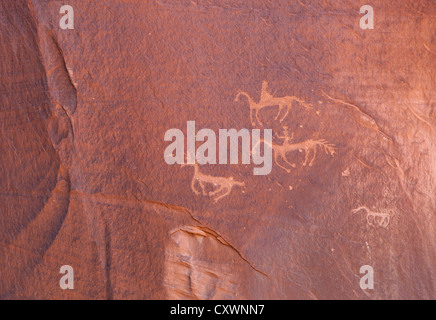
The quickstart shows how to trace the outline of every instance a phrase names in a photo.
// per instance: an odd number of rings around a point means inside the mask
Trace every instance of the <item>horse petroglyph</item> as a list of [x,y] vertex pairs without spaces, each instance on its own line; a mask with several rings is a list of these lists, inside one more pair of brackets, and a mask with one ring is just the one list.
[[[203,194],[201,195],[208,196],[214,198],[215,203],[229,194],[234,186],[238,186],[242,187],[245,186],[245,183],[240,181],[234,180],[234,177],[220,177],[208,175],[204,174],[200,172],[198,164],[187,164],[182,166],[194,166],[194,174],[191,183],[191,188],[194,193],[198,195]],[[210,184],[217,188],[213,191],[207,192],[205,184]],[[197,188],[196,183],[197,181],[201,190],[198,190],[198,186]]]
[[364,206],[361,206],[351,211],[352,213],[356,213],[362,210],[366,212],[366,218],[368,225],[372,226],[376,226],[377,225],[381,227],[386,228],[389,224],[391,220],[391,218],[395,215],[395,211],[394,213],[390,208],[387,212],[375,212],[371,210]]
[[[274,120],[277,120],[282,112],[283,108],[287,107],[286,108],[286,112],[280,117],[279,121],[281,122],[285,119],[289,112],[292,105],[296,102],[308,109],[312,108],[312,106],[301,99],[294,96],[275,97],[270,93],[268,91],[268,82],[263,80],[262,85],[261,94],[259,102],[257,103],[250,97],[248,93],[241,91],[240,90],[236,96],[235,101],[239,101],[241,96],[244,96],[248,99],[250,111],[250,120],[253,126],[256,126],[256,120],[262,127],[263,123],[259,120],[258,113],[261,109],[268,107],[278,106],[279,108],[278,112]],[[254,113],[254,119],[253,116],[253,111]]]
[[[305,159],[302,166],[312,166],[316,158],[317,150],[318,146],[325,151],[327,155],[334,155],[335,153],[334,145],[329,143],[323,139],[317,140],[309,139],[305,141],[298,143],[290,143],[293,138],[293,133],[290,137],[288,130],[286,126],[284,126],[284,136],[277,135],[277,137],[284,140],[283,144],[281,145],[276,144],[265,141],[263,142],[269,145],[273,149],[274,153],[274,160],[277,165],[285,170],[289,173],[292,170],[288,168],[279,163],[279,159],[283,160],[283,164],[288,165],[295,169],[296,163],[292,163],[287,160],[287,153],[297,150],[301,152],[305,151]],[[256,145],[253,148],[254,152],[257,152]]]
[[[264,165],[260,167],[253,167],[253,175],[267,175],[272,171],[273,155],[274,150],[274,162],[290,174],[292,168],[297,168],[296,164],[289,161],[287,157],[290,152],[297,151],[304,154],[303,166],[312,166],[316,160],[318,149],[324,150],[327,155],[333,156],[335,152],[335,146],[324,139],[310,139],[293,144],[294,134],[290,135],[287,127],[283,125],[283,135],[276,134],[277,140],[284,141],[280,144],[273,143],[273,129],[263,129],[263,138],[261,138],[261,129],[254,128],[250,130],[243,128],[238,131],[234,129],[218,129],[218,137],[214,130],[206,128],[196,131],[195,120],[187,121],[186,134],[178,128],[171,128],[165,132],[164,141],[172,141],[164,150],[164,160],[169,165],[179,164],[183,166],[187,165],[194,166],[194,174],[191,181],[191,189],[195,194],[210,197],[216,202],[229,195],[235,186],[244,187],[246,183],[236,180],[232,177],[223,177],[207,175],[200,172],[199,165],[212,164],[245,164]],[[253,126],[263,125],[259,117],[259,110],[268,107],[279,107],[274,119],[281,123],[288,115],[291,107],[300,105],[306,109],[312,109],[311,105],[294,96],[286,96],[278,97],[268,91],[268,82],[263,80],[259,101],[255,102],[248,93],[239,91],[234,101],[239,101],[242,95],[248,99],[250,111],[250,121]],[[303,128],[303,124],[299,124],[299,128]],[[263,142],[263,152],[260,150]],[[230,163],[227,155],[230,154]],[[197,142],[202,142],[198,147]]]

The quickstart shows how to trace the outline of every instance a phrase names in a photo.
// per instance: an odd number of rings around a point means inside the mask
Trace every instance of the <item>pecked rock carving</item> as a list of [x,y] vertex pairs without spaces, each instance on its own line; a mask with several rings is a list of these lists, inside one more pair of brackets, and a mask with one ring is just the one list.
[[366,207],[365,206],[361,206],[351,211],[352,213],[356,213],[362,210],[366,211],[366,219],[369,226],[379,226],[385,228],[389,225],[391,219],[395,214],[395,212],[391,209],[388,210],[387,213],[383,212],[376,212],[372,211]]
[[307,109],[312,108],[311,105],[300,99],[294,96],[275,97],[270,93],[268,91],[268,82],[263,80],[262,85],[261,94],[259,102],[257,103],[249,96],[247,92],[239,91],[236,96],[235,101],[239,101],[241,96],[244,96],[248,99],[250,111],[250,119],[253,126],[256,126],[256,122],[253,118],[253,110],[254,112],[254,116],[258,123],[262,126],[263,124],[259,118],[258,115],[259,110],[267,107],[278,106],[279,107],[278,112],[274,120],[277,120],[282,112],[283,108],[287,107],[286,108],[286,112],[280,117],[279,121],[281,122],[285,119],[288,114],[293,103],[297,102],[303,106]]
[[[198,164],[187,164],[181,166],[188,166],[186,165],[194,166],[194,174],[191,183],[191,188],[194,193],[198,195],[202,194],[202,195],[206,196],[213,197],[215,202],[230,194],[231,191],[234,186],[238,186],[242,187],[245,186],[245,183],[240,181],[234,180],[234,177],[225,178],[227,177],[218,177],[205,174],[201,173],[199,169]],[[213,191],[206,192],[206,184],[210,184],[217,188]],[[200,192],[196,185],[196,181],[200,186]]]
[[[372,1],[381,23],[372,31],[359,29],[359,9],[349,1],[168,1],[72,1],[79,16],[74,30],[59,29],[59,1],[5,0],[0,5],[0,87],[0,298],[5,299],[255,299],[379,299],[436,299],[436,197],[436,97],[434,93],[436,2],[429,0]],[[224,128],[270,128],[277,134],[269,144],[286,145],[283,125],[289,126],[289,146],[310,139],[325,139],[337,147],[334,160],[317,146],[313,167],[309,166],[314,152],[310,148],[305,167],[303,148],[284,154],[291,165],[277,159],[291,174],[274,164],[272,149],[266,158],[277,171],[263,177],[251,177],[252,163],[238,165],[243,148],[238,148],[238,164],[229,166],[235,173],[212,171],[198,163],[201,173],[245,181],[244,189],[235,188],[216,204],[210,193],[221,187],[204,181],[205,196],[197,196],[190,188],[194,168],[169,167],[162,159],[162,137],[168,128],[178,128],[191,119],[214,131]],[[75,290],[59,289],[61,265],[72,265],[76,278]],[[360,266],[371,265],[375,273],[375,290],[360,290]],[[285,95],[296,96],[313,105],[310,111],[295,100],[283,121],[287,108],[268,99]],[[243,93],[233,105],[237,90],[246,91],[255,103],[268,105],[256,115]],[[204,193],[198,180],[194,180],[197,192]],[[285,80],[289,90],[277,85]]]
[[[316,158],[317,151],[317,147],[324,149],[327,155],[334,155],[335,153],[334,145],[329,143],[324,139],[317,140],[309,139],[302,142],[296,143],[290,143],[293,138],[293,133],[290,137],[288,130],[286,126],[284,126],[284,136],[276,135],[281,139],[285,139],[282,145],[271,143],[264,141],[264,143],[269,144],[274,151],[274,160],[277,165],[285,170],[289,173],[291,170],[278,162],[280,158],[283,162],[283,163],[288,165],[292,167],[292,168],[296,168],[296,164],[292,163],[287,160],[287,153],[298,150],[301,152],[305,151],[305,159],[302,166],[312,166]],[[256,150],[257,143],[253,148],[253,150]]]

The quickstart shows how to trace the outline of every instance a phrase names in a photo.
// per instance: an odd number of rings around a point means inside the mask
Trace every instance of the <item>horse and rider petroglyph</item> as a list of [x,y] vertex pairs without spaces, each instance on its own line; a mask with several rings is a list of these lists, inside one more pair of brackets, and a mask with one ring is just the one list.
[[[281,144],[274,143],[272,139],[272,129],[265,129],[264,137],[260,139],[260,132],[254,132],[260,129],[253,129],[253,134],[251,149],[249,140],[244,139],[247,129],[241,129],[240,131],[223,129],[219,129],[220,157],[219,164],[225,164],[221,159],[221,153],[227,151],[227,136],[230,136],[231,158],[234,146],[238,155],[238,136],[242,137],[242,147],[252,158],[253,163],[259,164],[262,159],[264,166],[261,172],[254,172],[255,175],[264,175],[270,173],[272,160],[271,155],[274,154],[273,158],[275,163],[290,174],[292,168],[297,168],[296,164],[288,160],[289,153],[295,151],[304,152],[303,166],[311,167],[315,163],[318,149],[324,150],[327,155],[333,156],[335,152],[335,146],[324,139],[308,139],[301,142],[293,143],[294,134],[290,135],[287,126],[283,126],[283,135],[276,134],[277,139],[282,140]],[[184,150],[184,134],[178,129],[167,130],[164,141],[174,141],[164,152],[165,161],[169,164],[177,163],[183,166],[194,166],[194,171],[191,183],[191,188],[194,194],[210,197],[216,202],[230,194],[234,187],[245,187],[245,182],[236,180],[232,177],[222,177],[205,174],[200,171],[199,164],[216,164],[216,156],[214,152],[216,147],[216,135],[209,129],[200,130],[204,136],[207,132],[207,139],[201,147],[207,151],[207,160],[195,164],[195,141],[204,141],[195,136],[195,121],[187,121],[187,149],[191,148],[189,152],[190,160],[185,164],[177,154]],[[259,125],[264,126],[258,114],[263,108],[278,107],[277,113],[274,118],[281,123],[286,119],[292,107],[300,105],[306,109],[311,109],[312,105],[295,96],[285,96],[279,97],[268,91],[268,82],[264,80],[261,87],[260,99],[257,103],[247,92],[239,91],[234,100],[239,101],[242,96],[246,97],[249,104],[251,124],[255,127]],[[261,148],[261,142],[265,143],[262,157]],[[242,160],[250,158],[243,154]],[[222,140],[224,143],[224,148],[220,148]],[[244,141],[249,144],[244,148]],[[183,140],[180,144],[178,140]],[[268,167],[264,163],[269,163]]]
[[[313,108],[312,106],[301,99],[297,97],[293,96],[274,97],[271,93],[268,92],[268,84],[267,80],[262,82],[261,94],[259,102],[255,102],[251,96],[247,92],[239,91],[235,98],[235,101],[239,101],[242,95],[248,99],[250,111],[250,121],[254,127],[258,122],[260,126],[264,126],[262,122],[259,118],[258,113],[261,109],[269,107],[277,106],[279,107],[278,112],[274,119],[275,120],[279,119],[281,123],[287,116],[289,112],[291,107],[294,103],[298,103],[307,109]],[[279,118],[280,115],[286,106],[286,112]]]
[[[293,134],[289,136],[289,132],[287,126],[284,126],[284,136],[277,135],[277,137],[284,140],[281,145],[272,143],[270,145],[274,152],[274,160],[277,165],[283,169],[290,173],[291,169],[288,168],[279,163],[279,159],[283,160],[283,164],[289,165],[293,168],[296,168],[296,163],[292,163],[287,160],[287,154],[291,152],[296,151],[305,152],[305,159],[302,166],[312,166],[316,158],[317,151],[317,147],[319,147],[325,151],[327,155],[335,155],[335,150],[334,145],[323,139],[317,140],[309,139],[302,142],[296,143],[290,143],[293,138]],[[257,145],[255,145],[252,150],[256,150],[253,152],[257,152]],[[264,143],[269,144],[266,140]]]

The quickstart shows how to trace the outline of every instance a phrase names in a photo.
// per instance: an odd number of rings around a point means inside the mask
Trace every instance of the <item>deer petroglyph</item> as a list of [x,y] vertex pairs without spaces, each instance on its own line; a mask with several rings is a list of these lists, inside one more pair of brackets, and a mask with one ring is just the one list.
[[[229,194],[234,186],[238,186],[242,187],[245,186],[245,183],[240,181],[234,180],[234,177],[220,177],[204,174],[200,172],[198,164],[187,164],[182,166],[194,166],[194,174],[191,183],[191,188],[194,193],[198,195],[208,196],[214,198],[215,203]],[[213,191],[207,192],[206,188],[206,184],[210,184],[217,188]],[[200,191],[197,186],[197,182],[200,187]]]
[[368,225],[372,226],[376,226],[377,225],[381,227],[386,228],[389,224],[391,220],[391,218],[396,214],[390,209],[386,212],[375,212],[371,210],[364,206],[361,206],[351,211],[352,213],[356,213],[360,211],[360,210],[364,210],[366,213],[366,218]]
[[[334,145],[329,143],[324,139],[317,140],[309,139],[299,143],[290,143],[293,138],[293,133],[290,137],[287,127],[285,125],[284,130],[284,136],[276,135],[281,139],[285,139],[282,145],[271,143],[264,141],[264,143],[269,145],[273,149],[274,153],[274,160],[277,165],[285,170],[289,173],[292,170],[288,168],[279,163],[279,159],[281,159],[285,165],[288,165],[294,168],[296,167],[296,163],[292,163],[287,160],[287,155],[289,152],[296,151],[305,152],[305,159],[302,166],[312,166],[316,158],[317,151],[317,147],[319,147],[325,151],[327,155],[334,155],[335,153]],[[253,146],[254,152],[258,152],[256,148],[258,144]]]
[[[277,120],[282,112],[283,108],[287,107],[286,108],[286,112],[280,117],[279,121],[281,122],[285,119],[289,112],[292,105],[296,102],[302,105],[307,109],[312,108],[311,105],[300,99],[294,96],[275,97],[270,93],[268,91],[268,82],[263,80],[262,85],[261,94],[259,102],[256,103],[250,96],[247,92],[239,91],[236,96],[235,101],[239,101],[240,97],[244,96],[248,99],[250,111],[250,119],[253,126],[257,125],[256,124],[256,120],[262,126],[263,124],[260,120],[258,114],[259,110],[267,107],[278,106],[279,108],[278,112],[274,120]],[[252,117],[254,112],[254,118]]]

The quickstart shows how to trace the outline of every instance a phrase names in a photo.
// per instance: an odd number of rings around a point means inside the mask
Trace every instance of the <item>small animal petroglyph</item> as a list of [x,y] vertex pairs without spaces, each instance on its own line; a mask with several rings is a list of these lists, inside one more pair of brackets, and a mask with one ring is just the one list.
[[[194,166],[194,174],[191,183],[191,188],[194,193],[198,195],[202,194],[202,195],[206,196],[213,197],[215,202],[216,202],[229,194],[234,186],[238,186],[242,187],[245,186],[245,183],[240,181],[234,180],[234,177],[219,177],[207,175],[200,172],[198,164],[193,164],[189,166]],[[214,191],[206,192],[206,184],[210,184],[217,188]],[[196,182],[198,182],[200,189],[200,191],[196,185]]]
[[344,177],[349,177],[350,175],[350,171],[348,167],[347,169],[342,172],[341,175]]
[[[267,107],[278,106],[279,108],[278,112],[274,120],[277,120],[282,111],[286,106],[286,111],[282,117],[278,120],[281,122],[286,118],[293,103],[297,102],[303,106],[307,109],[312,108],[312,106],[301,99],[294,96],[275,97],[270,93],[268,91],[268,82],[263,80],[262,85],[261,94],[259,102],[257,103],[250,97],[248,93],[240,91],[238,93],[236,96],[235,101],[239,101],[240,97],[243,95],[248,99],[250,111],[250,119],[253,126],[257,125],[256,124],[256,120],[262,126],[263,124],[260,120],[258,116],[258,111],[262,109]],[[255,120],[253,117],[253,110],[254,114]]]
[[352,213],[356,213],[360,211],[361,210],[363,210],[367,213],[366,218],[368,225],[372,226],[376,226],[377,225],[381,227],[386,228],[389,224],[391,220],[391,218],[395,215],[395,211],[394,213],[390,208],[387,212],[375,212],[371,210],[364,206],[361,206],[351,211]]
[[[293,133],[290,137],[288,130],[286,126],[284,126],[284,136],[276,135],[281,139],[285,139],[282,145],[275,144],[264,141],[264,143],[268,144],[274,151],[274,160],[277,165],[285,170],[289,173],[291,170],[279,163],[278,159],[281,159],[285,165],[288,165],[294,168],[296,167],[296,163],[290,163],[286,158],[288,153],[297,150],[301,152],[305,151],[305,159],[302,166],[312,166],[316,158],[317,149],[318,145],[320,148],[325,150],[326,154],[334,156],[335,152],[334,144],[330,144],[324,139],[319,140],[315,140],[309,139],[305,141],[298,143],[290,143],[293,138]],[[254,151],[257,144],[252,147]]]

